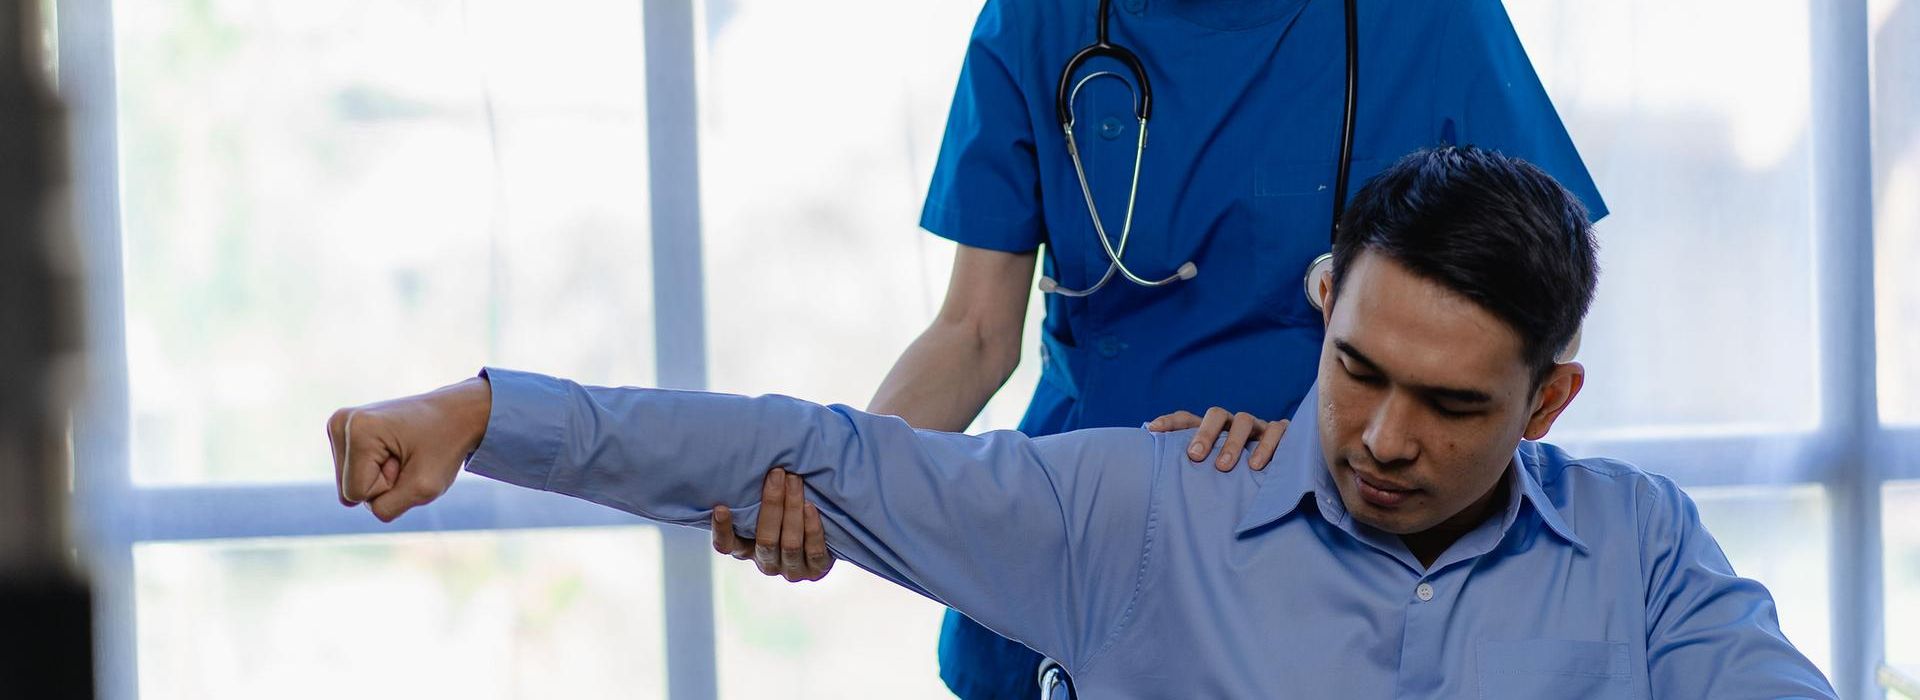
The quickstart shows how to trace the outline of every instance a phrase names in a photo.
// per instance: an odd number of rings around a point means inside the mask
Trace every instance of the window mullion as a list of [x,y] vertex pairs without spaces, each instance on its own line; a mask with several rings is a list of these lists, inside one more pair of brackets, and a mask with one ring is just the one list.
[[[695,0],[643,0],[649,183],[657,374],[659,386],[680,389],[706,389],[705,315],[698,155],[697,22]],[[669,697],[673,700],[708,700],[717,696],[711,560],[705,541],[697,532],[682,528],[662,528],[662,541]]]
[[126,506],[130,492],[130,406],[124,316],[125,311],[119,184],[116,76],[113,18],[111,0],[56,0],[58,94],[68,110],[73,220],[82,270],[86,381],[75,405],[72,423],[76,528],[95,600],[94,611],[96,696],[108,700],[129,700],[138,695],[131,519]]
[[1880,501],[1882,477],[1872,454],[1879,438],[1875,352],[1871,173],[1869,43],[1866,0],[1816,0],[1811,3],[1810,32],[1812,112],[1809,130],[1811,144],[1820,354],[1821,425],[1828,438],[1848,448],[1836,455],[1835,471],[1828,483],[1836,517],[1831,572],[1835,652],[1833,678],[1841,697],[1867,697],[1875,688],[1874,674],[1883,653],[1883,596]]
[[426,531],[501,530],[570,527],[647,525],[647,521],[620,511],[562,495],[529,490],[490,480],[469,478],[460,480],[430,507],[420,509],[391,523],[382,523],[361,510],[339,507],[333,484],[317,483],[159,487],[133,489],[124,502],[131,542],[268,537],[389,534]]

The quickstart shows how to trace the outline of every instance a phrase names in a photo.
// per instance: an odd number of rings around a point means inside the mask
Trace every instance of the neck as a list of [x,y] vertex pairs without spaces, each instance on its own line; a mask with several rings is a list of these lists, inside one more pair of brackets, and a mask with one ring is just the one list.
[[1437,525],[1424,531],[1400,536],[1403,543],[1424,567],[1431,567],[1443,552],[1462,536],[1493,516],[1508,487],[1510,474],[1504,474],[1489,491],[1460,512]]

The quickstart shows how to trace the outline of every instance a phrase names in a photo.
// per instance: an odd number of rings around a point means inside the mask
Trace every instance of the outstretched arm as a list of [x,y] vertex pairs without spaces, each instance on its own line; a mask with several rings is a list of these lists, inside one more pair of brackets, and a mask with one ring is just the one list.
[[[407,464],[409,455],[472,453],[466,470],[518,485],[571,495],[663,522],[704,527],[714,503],[729,504],[741,521],[751,521],[760,504],[765,471],[783,463],[805,479],[806,496],[816,505],[829,547],[848,561],[968,614],[987,626],[1076,668],[1105,646],[1130,605],[1142,570],[1160,441],[1142,430],[1099,430],[1035,439],[1011,431],[975,436],[915,430],[899,419],[776,396],[756,397],[644,389],[584,387],[561,379],[489,369],[485,413],[471,403],[422,396],[341,412],[356,417],[353,440],[336,434],[336,456],[353,455],[341,470],[344,499],[364,499],[384,478],[400,496],[375,495],[376,513],[387,520],[444,492],[459,466]],[[479,426],[450,426],[437,416],[486,416]],[[410,437],[430,435],[454,449]]]

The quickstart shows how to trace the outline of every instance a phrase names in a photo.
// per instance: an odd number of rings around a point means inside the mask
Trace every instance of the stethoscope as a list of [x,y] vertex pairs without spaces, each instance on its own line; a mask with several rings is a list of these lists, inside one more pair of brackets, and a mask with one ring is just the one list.
[[[1146,279],[1128,268],[1122,259],[1130,236],[1148,124],[1152,108],[1152,92],[1142,64],[1132,51],[1109,41],[1108,22],[1110,0],[1099,0],[1097,7],[1096,42],[1079,50],[1067,63],[1061,72],[1056,97],[1056,114],[1065,136],[1067,150],[1096,234],[1110,265],[1095,284],[1082,290],[1061,286],[1053,277],[1042,275],[1038,286],[1042,292],[1077,298],[1090,295],[1107,285],[1118,274],[1134,284],[1146,287],[1160,287],[1196,277],[1199,271],[1191,260],[1181,264],[1173,274],[1159,279]],[[1074,133],[1073,105],[1081,88],[1094,78],[1109,77],[1128,85],[1130,94],[1135,97],[1135,114],[1138,124],[1136,151],[1120,238],[1117,246],[1107,233],[1090,189]],[[1345,0],[1346,78],[1345,101],[1330,232],[1330,242],[1344,212],[1352,152],[1352,142],[1358,78],[1356,0]],[[1322,305],[1317,282],[1328,271],[1332,256],[1329,251],[1310,263],[1304,281],[1309,302],[1317,309]],[[1113,71],[1096,71],[1074,82],[1075,71],[1096,57],[1107,57],[1122,63],[1133,81]]]

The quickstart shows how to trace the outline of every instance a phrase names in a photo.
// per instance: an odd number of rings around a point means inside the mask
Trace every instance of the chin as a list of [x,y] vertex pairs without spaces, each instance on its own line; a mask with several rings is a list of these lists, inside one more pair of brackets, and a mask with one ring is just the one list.
[[1342,497],[1343,504],[1353,519],[1374,529],[1393,535],[1407,535],[1424,531],[1430,527],[1421,525],[1422,519],[1417,514],[1405,512],[1385,512],[1373,506],[1357,496],[1350,497],[1343,492]]

